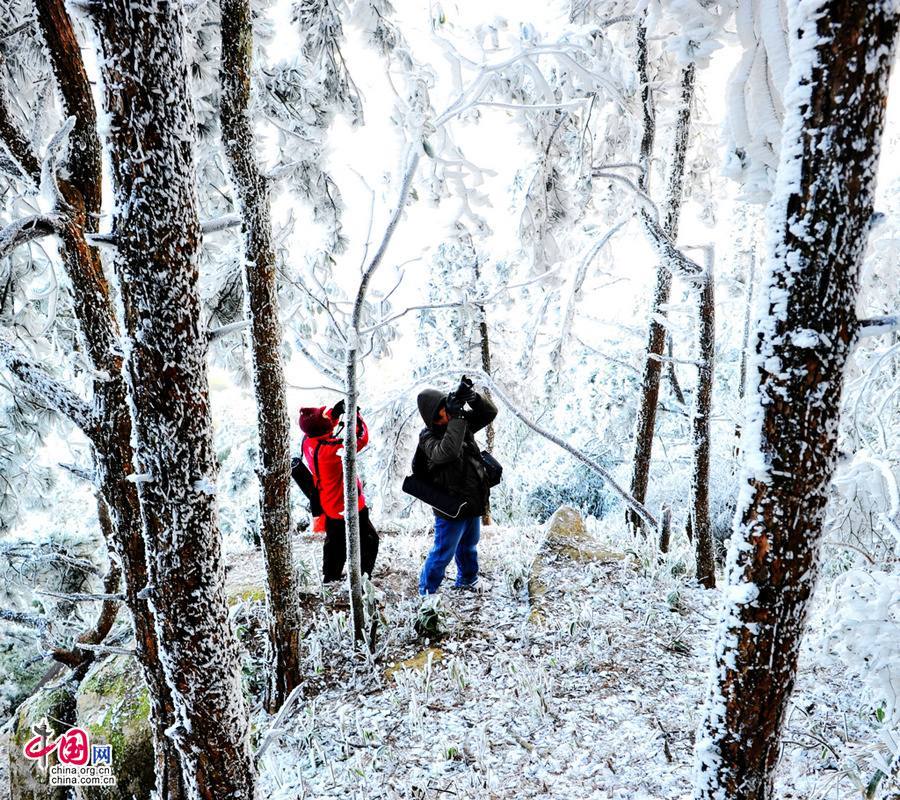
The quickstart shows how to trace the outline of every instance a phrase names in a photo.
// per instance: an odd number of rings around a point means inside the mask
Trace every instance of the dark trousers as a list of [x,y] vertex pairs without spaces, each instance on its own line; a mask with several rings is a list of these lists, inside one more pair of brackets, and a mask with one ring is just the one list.
[[[326,537],[323,546],[323,581],[327,582],[340,580],[346,559],[346,527],[344,518],[335,519],[326,517]],[[379,537],[370,519],[368,507],[359,511],[360,533],[360,553],[362,574],[372,575],[379,547]]]

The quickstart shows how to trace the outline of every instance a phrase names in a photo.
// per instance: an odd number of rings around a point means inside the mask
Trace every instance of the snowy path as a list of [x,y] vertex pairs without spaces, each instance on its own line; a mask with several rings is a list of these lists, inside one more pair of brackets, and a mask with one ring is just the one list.
[[[484,596],[447,591],[444,599],[450,618],[450,634],[438,643],[417,642],[403,616],[413,617],[416,600],[386,598],[385,614],[398,628],[387,645],[389,660],[406,658],[430,644],[440,648],[440,659],[423,668],[384,677],[384,664],[360,665],[345,689],[332,684],[290,720],[289,731],[267,752],[263,765],[263,796],[276,800],[323,797],[396,798],[452,797],[491,798],[552,797],[565,798],[676,797],[689,792],[692,739],[705,679],[706,651],[717,595],[682,586],[669,592],[631,559],[612,563],[578,562],[561,555],[547,559],[540,578],[549,587],[541,599],[544,623],[529,622],[528,598],[508,588],[509,577],[532,560],[540,533],[492,529],[481,547],[485,569],[495,580]],[[383,547],[393,583],[404,574],[410,594],[415,580],[410,542],[386,537]]]
[[[306,638],[310,676],[306,696],[268,748],[260,766],[261,797],[267,800],[488,798],[496,800],[532,799],[690,798],[693,738],[705,690],[713,623],[718,613],[719,592],[699,589],[682,574],[678,558],[601,562],[579,559],[577,552],[542,553],[540,618],[536,622],[523,583],[544,538],[544,530],[488,528],[480,546],[483,570],[493,581],[483,596],[446,590],[442,599],[449,634],[436,642],[422,641],[412,628],[420,600],[415,595],[416,577],[431,540],[428,535],[384,535],[375,582],[382,594],[379,606],[387,619],[376,660],[347,656],[345,620],[332,599],[315,609]],[[859,797],[846,774],[856,768],[857,742],[872,739],[858,682],[816,656],[820,632],[814,619],[804,650],[776,783],[776,795],[784,800]],[[320,544],[306,537],[300,555],[315,566]],[[392,671],[390,665],[419,655],[419,668]],[[609,541],[580,541],[582,550],[612,546]],[[862,756],[860,774],[866,779],[872,760]],[[420,655],[429,648],[437,648],[429,665]]]

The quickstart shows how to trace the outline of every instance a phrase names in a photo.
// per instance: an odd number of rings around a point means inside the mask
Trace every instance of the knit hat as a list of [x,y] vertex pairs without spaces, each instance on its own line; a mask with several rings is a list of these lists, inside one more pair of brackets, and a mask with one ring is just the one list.
[[324,414],[325,406],[316,408],[312,407],[304,407],[300,409],[299,421],[299,425],[302,431],[308,436],[313,437],[317,437],[325,435],[331,432],[334,427],[334,422]]

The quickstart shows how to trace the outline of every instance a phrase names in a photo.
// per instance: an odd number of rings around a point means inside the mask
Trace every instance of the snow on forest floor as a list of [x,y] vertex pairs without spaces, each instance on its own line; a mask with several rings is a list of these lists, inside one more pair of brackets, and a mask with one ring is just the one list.
[[[633,554],[614,561],[598,550],[611,544],[594,538],[571,548],[542,549],[544,529],[485,528],[480,549],[483,572],[492,584],[481,594],[453,590],[451,565],[440,604],[445,613],[446,635],[435,641],[420,638],[412,627],[421,601],[415,594],[418,572],[431,540],[427,533],[383,535],[375,580],[385,621],[375,657],[348,654],[345,601],[329,596],[307,605],[307,666],[310,676],[301,700],[269,741],[261,761],[261,796],[270,800],[309,798],[678,798],[690,794],[693,738],[703,698],[719,596],[672,574],[673,561],[641,560]],[[779,768],[779,797],[812,797],[823,769],[836,763],[816,736],[827,736],[843,712],[833,695],[841,693],[852,711],[855,693],[817,663],[802,669],[788,727],[794,737]],[[317,569],[320,541],[305,535],[300,556]],[[527,591],[527,576],[540,550],[540,584]],[[262,719],[260,738],[264,739],[272,720]],[[391,666],[412,658],[410,668]],[[837,787],[827,797],[845,797]]]

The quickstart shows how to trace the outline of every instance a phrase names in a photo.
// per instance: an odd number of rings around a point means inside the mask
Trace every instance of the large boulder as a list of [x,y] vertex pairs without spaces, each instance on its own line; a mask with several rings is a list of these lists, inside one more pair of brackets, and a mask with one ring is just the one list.
[[82,788],[80,797],[92,800],[149,800],[155,781],[155,762],[150,721],[150,705],[149,694],[134,657],[122,655],[105,659],[93,665],[81,683],[76,696],[76,715],[80,726],[89,730],[92,741],[110,744],[112,748],[112,767],[118,784],[114,787]]
[[626,558],[625,554],[592,546],[593,540],[580,513],[570,506],[560,506],[546,524],[546,537],[532,565],[527,585],[530,607],[529,622],[540,625],[547,622],[547,604],[545,596],[548,590],[548,584],[544,577],[544,573],[550,563],[557,559],[563,559],[576,562],[605,562],[622,560]]
[[554,512],[547,524],[547,544],[561,543],[566,544],[588,538],[588,532],[584,521],[580,513],[575,509],[569,506],[563,505]]
[[[20,705],[15,714],[8,741],[9,777],[11,800],[66,800],[69,790],[63,787],[49,787],[48,775],[41,762],[26,758],[24,751],[26,745],[46,723],[46,738],[53,740],[71,727],[71,722],[75,717],[75,687],[73,683],[68,682],[58,685],[48,685],[40,689]],[[47,757],[47,769],[58,762],[54,752]]]

